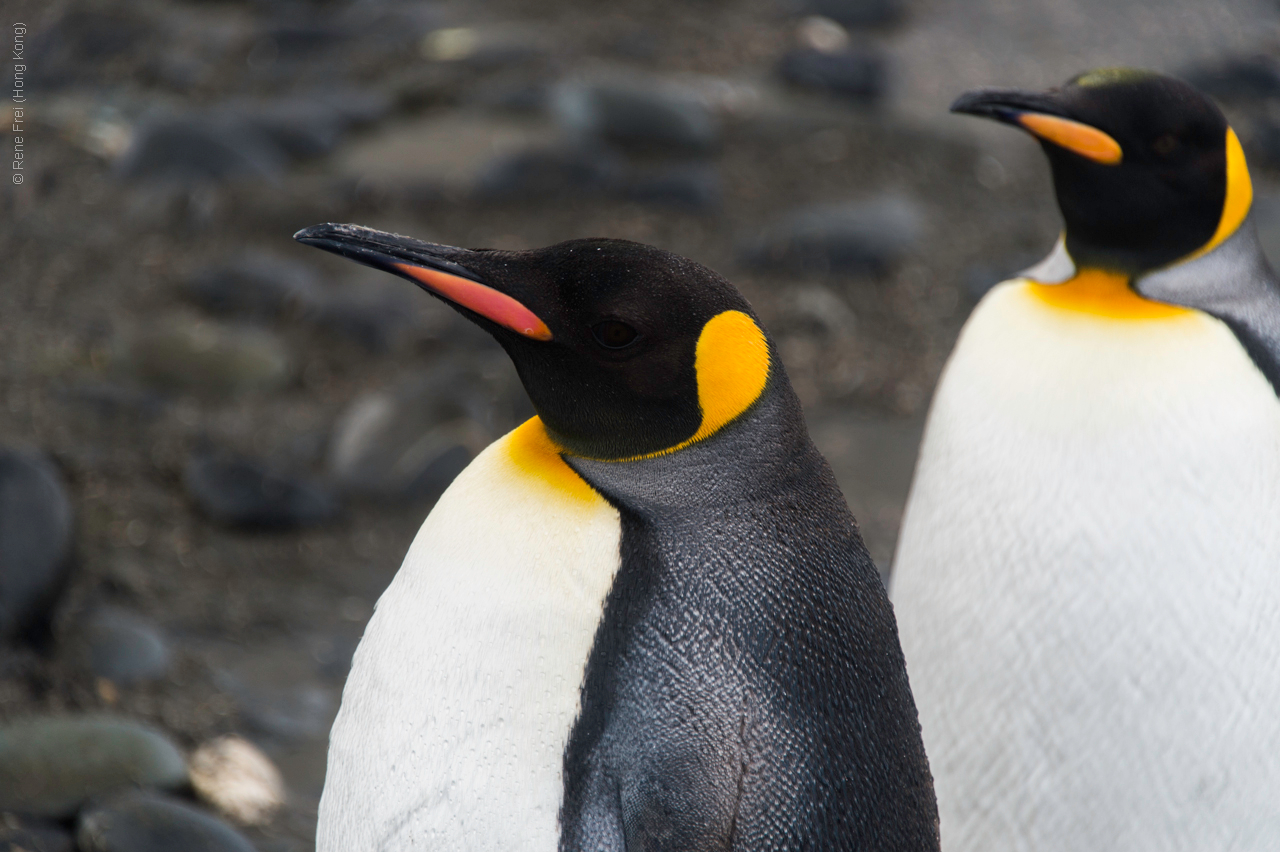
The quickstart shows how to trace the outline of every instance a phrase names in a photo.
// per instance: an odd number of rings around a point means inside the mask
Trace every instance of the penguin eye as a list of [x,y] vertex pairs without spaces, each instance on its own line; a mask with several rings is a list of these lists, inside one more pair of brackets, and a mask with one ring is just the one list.
[[595,324],[591,329],[592,335],[599,344],[610,349],[620,349],[629,346],[638,339],[638,332],[632,327],[622,322],[614,320],[608,320]]
[[1159,137],[1153,142],[1152,147],[1155,153],[1161,156],[1166,156],[1173,152],[1179,145],[1177,138],[1171,134],[1166,134]]

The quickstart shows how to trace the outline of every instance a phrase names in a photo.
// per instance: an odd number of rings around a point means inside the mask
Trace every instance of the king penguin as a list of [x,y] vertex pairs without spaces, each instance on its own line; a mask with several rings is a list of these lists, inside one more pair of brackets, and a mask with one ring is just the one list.
[[511,358],[538,415],[483,451],[438,500],[380,601],[357,649],[332,734],[316,842],[320,852],[575,850],[856,850],[937,852],[937,807],[891,607],[828,465],[813,446],[777,353],[748,304],[727,281],[700,265],[649,246],[617,240],[578,240],[530,251],[463,250],[349,225],[327,224],[300,231],[297,240],[412,280],[491,333]]
[[1249,214],[1253,190],[1240,143],[1216,105],[1182,81],[1140,70],[1110,69],[1085,73],[1046,93],[986,89],[962,95],[951,109],[1020,127],[1038,140],[1049,162],[1065,231],[1045,261],[988,292],[968,319],[935,392],[896,554],[891,591],[936,783],[944,848],[954,852],[1187,852],[1280,850],[1280,283],[1265,262]]

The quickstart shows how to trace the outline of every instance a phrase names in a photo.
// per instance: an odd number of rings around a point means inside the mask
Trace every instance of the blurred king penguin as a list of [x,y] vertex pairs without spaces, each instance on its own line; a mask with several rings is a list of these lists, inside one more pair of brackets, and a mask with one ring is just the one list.
[[968,319],[936,392],[900,539],[891,589],[938,793],[943,847],[951,852],[1261,852],[1280,849],[1280,284],[1264,259],[1250,218],[1251,184],[1240,142],[1214,104],[1180,80],[1135,70],[1100,70],[1043,93],[985,89],[961,96],[951,109],[1017,126],[1037,138],[1049,161],[1065,229],[1045,261],[991,290]]
[[800,408],[771,344],[747,303],[727,281],[695,263],[647,246],[616,240],[579,240],[531,251],[463,250],[348,225],[322,225],[299,232],[298,240],[406,278],[448,302],[495,337],[514,362],[538,415],[480,454],[439,499],[379,603],[357,651],[332,736],[316,841],[320,852],[826,850],[857,852],[937,852],[937,809],[890,605],[830,470],[809,440]]

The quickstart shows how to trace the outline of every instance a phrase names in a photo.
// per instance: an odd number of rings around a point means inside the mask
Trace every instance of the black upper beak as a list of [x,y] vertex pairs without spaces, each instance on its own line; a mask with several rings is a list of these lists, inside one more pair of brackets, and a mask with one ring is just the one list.
[[544,321],[505,288],[487,280],[466,265],[466,260],[485,256],[482,252],[437,244],[354,225],[326,223],[301,230],[293,236],[297,241],[337,254],[360,263],[406,278],[434,295],[446,300],[474,319],[482,319],[532,340],[550,341],[554,335]]
[[994,119],[1005,123],[1016,124],[1018,116],[1028,112],[1068,117],[1053,92],[1033,92],[1011,89],[985,88],[964,93],[953,102],[950,108],[951,112]]
[[408,264],[436,270],[474,281],[481,281],[480,276],[457,261],[473,253],[466,249],[432,243],[356,225],[327,223],[302,229],[293,235],[296,241],[339,255],[363,264],[407,278],[417,284],[421,282],[406,274],[397,264]]

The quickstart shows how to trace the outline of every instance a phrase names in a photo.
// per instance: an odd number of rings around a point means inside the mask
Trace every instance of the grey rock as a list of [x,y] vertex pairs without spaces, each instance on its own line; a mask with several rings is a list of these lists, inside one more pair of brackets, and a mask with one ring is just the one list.
[[579,138],[604,141],[635,148],[694,153],[707,153],[716,149],[720,141],[719,121],[705,101],[694,92],[665,80],[642,77],[619,78],[569,81],[557,86],[552,98],[553,110],[563,127]]
[[836,21],[844,26],[852,28],[880,26],[897,23],[905,17],[906,8],[903,0],[802,0],[792,8],[801,14],[820,15]]
[[38,639],[47,638],[49,612],[66,579],[72,550],[73,518],[72,509],[58,472],[44,456],[33,451],[0,448],[0,641],[23,635]]
[[527,150],[496,158],[479,175],[476,182],[476,196],[488,200],[524,200],[597,194],[609,190],[617,183],[622,167],[617,157],[596,147],[570,146]]
[[78,651],[94,675],[121,684],[128,684],[161,678],[169,671],[172,661],[172,652],[157,626],[143,616],[114,607],[104,606],[91,611],[77,631]]
[[337,287],[329,289],[314,316],[315,321],[322,327],[354,341],[374,352],[387,352],[413,331],[417,324],[417,316],[411,290],[393,281],[390,287],[379,278],[379,284],[354,287]]
[[916,204],[900,196],[887,196],[870,200],[811,206],[791,212],[764,229],[757,238],[741,244],[740,253],[746,263],[759,267],[822,274],[837,272],[881,272],[906,254],[919,240],[923,227],[923,217]]
[[50,25],[28,36],[29,83],[47,89],[78,83],[100,81],[102,63],[137,52],[153,35],[153,28],[144,18],[120,9],[71,8]]
[[0,852],[73,852],[74,838],[68,831],[53,823],[21,818],[8,813],[0,815]]
[[124,362],[142,382],[163,390],[225,396],[280,388],[292,375],[291,359],[283,343],[275,335],[261,329],[228,325],[208,320],[197,321],[180,315],[160,320],[136,332],[125,344]]
[[350,492],[390,499],[432,499],[440,494],[476,453],[496,437],[514,426],[527,412],[527,399],[505,363],[479,368],[469,364],[447,363],[390,391],[369,393],[355,400],[336,422],[329,454],[329,469],[334,481]]
[[103,417],[118,418],[151,418],[163,413],[165,401],[161,395],[146,389],[110,381],[85,381],[57,390],[58,396],[68,402],[75,403],[91,410]]
[[78,820],[77,839],[81,852],[204,852],[254,852],[254,847],[244,836],[222,821],[191,806],[171,798],[136,791],[118,797],[86,810]]
[[172,789],[187,783],[187,769],[181,753],[159,732],[130,721],[106,716],[35,717],[0,727],[0,811],[16,811],[41,817],[62,818],[72,815],[89,799],[136,786]]
[[286,154],[268,135],[230,117],[214,115],[191,114],[152,118],[144,121],[135,129],[132,141],[116,165],[117,174],[126,179],[187,184],[238,179],[278,180],[289,162]]
[[303,159],[326,154],[338,145],[347,129],[348,121],[339,109],[318,100],[299,98],[284,98],[256,104],[248,103],[223,105],[218,112],[230,125],[243,127],[270,140],[281,151],[293,159]]
[[236,699],[241,718],[255,732],[286,741],[298,741],[323,737],[328,733],[336,706],[332,694],[325,688],[312,684],[305,684],[271,689],[245,686],[224,680],[224,684]]
[[718,170],[714,165],[702,163],[692,163],[637,170],[633,171],[619,189],[624,198],[642,203],[702,210],[718,207],[722,197],[722,183]]
[[868,104],[878,101],[884,94],[887,81],[887,67],[883,56],[876,51],[850,48],[830,52],[809,48],[790,50],[779,63],[779,75],[789,83],[798,87],[819,91],[859,103]]
[[221,263],[200,269],[184,282],[183,292],[203,308],[217,313],[262,318],[278,318],[288,313],[314,313],[320,310],[326,295],[323,285],[314,269],[308,265],[270,252],[250,249]]
[[185,467],[183,481],[186,492],[202,513],[219,524],[245,529],[280,530],[319,525],[334,519],[340,512],[340,503],[329,491],[318,485],[274,471],[262,462],[228,454],[210,453],[193,455]]

